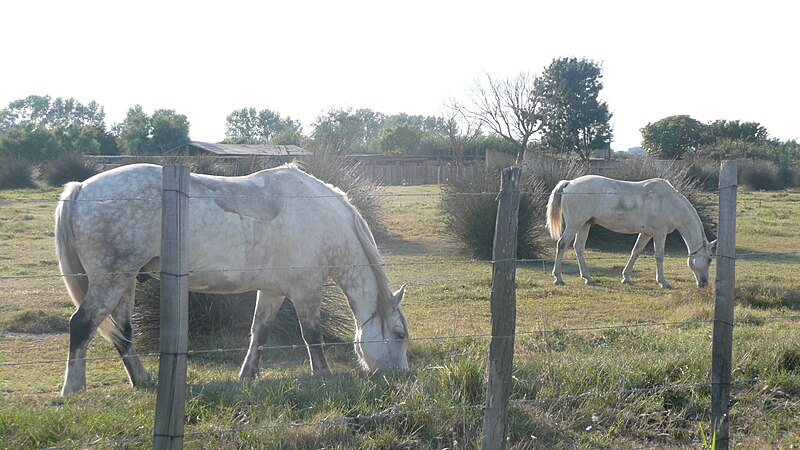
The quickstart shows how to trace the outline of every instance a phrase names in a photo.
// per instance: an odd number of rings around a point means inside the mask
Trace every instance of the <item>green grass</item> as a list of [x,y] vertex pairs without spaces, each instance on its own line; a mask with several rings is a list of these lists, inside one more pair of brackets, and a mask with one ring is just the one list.
[[[393,289],[408,283],[404,307],[414,339],[408,352],[412,370],[404,373],[364,374],[357,370],[351,344],[335,345],[326,350],[334,373],[324,376],[310,376],[304,348],[267,350],[260,380],[242,384],[235,380],[242,351],[190,356],[186,425],[186,448],[476,448],[481,435],[490,326],[491,263],[471,260],[445,232],[437,206],[439,187],[390,187],[383,208],[385,227],[380,243]],[[682,251],[671,251],[665,262],[665,274],[676,289],[663,291],[655,283],[653,254],[637,261],[632,287],[618,283],[629,249],[599,252],[589,249],[586,256],[598,286],[583,286],[572,251],[564,265],[566,287],[553,287],[550,262],[531,262],[518,266],[516,354],[509,427],[510,444],[516,448],[582,448],[701,447],[710,414],[709,373],[714,293],[696,288]],[[0,448],[37,448],[99,442],[99,447],[150,448],[154,417],[155,390],[130,388],[112,345],[96,337],[90,344],[86,391],[63,399],[59,395],[68,343],[67,324],[73,309],[57,272],[52,243],[53,210],[58,191],[32,189],[0,192]],[[800,194],[752,193],[740,193],[737,221],[737,326],[734,332],[733,379],[759,381],[737,384],[733,390],[731,416],[733,444],[743,448],[787,448],[800,442],[800,284],[796,274],[800,265]],[[246,334],[229,333],[189,343],[193,349],[244,347]],[[152,375],[157,371],[157,357],[143,359]]]

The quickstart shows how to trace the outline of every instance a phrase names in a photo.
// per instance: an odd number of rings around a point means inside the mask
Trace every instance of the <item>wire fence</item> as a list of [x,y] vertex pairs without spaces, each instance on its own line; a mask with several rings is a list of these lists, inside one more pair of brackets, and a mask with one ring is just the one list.
[[[228,434],[318,426],[338,426],[366,420],[379,420],[392,417],[401,417],[416,414],[437,414],[445,412],[456,412],[469,409],[482,410],[486,405],[471,404],[450,406],[443,408],[429,408],[406,411],[390,411],[372,414],[362,414],[304,422],[287,422],[247,427],[189,432],[184,437],[191,439],[211,434]],[[610,396],[620,397],[672,390],[693,390],[709,388],[712,384],[705,380],[692,383],[684,383],[599,391],[591,391],[547,397],[511,399],[515,405],[529,405],[550,402],[571,401]],[[710,325],[713,319],[698,319],[679,321],[655,321],[636,323],[615,323],[595,326],[563,327],[515,332],[516,336],[541,336],[557,333],[573,333],[619,329],[639,329],[659,327],[678,327]],[[487,267],[506,260],[486,261],[474,259],[448,260],[424,260],[382,263],[386,268],[406,266],[428,268],[435,266],[481,265]],[[367,264],[352,265],[333,265],[242,268],[223,268],[211,271],[191,271],[190,274],[217,272],[300,270],[327,270],[371,266]],[[100,275],[157,275],[156,272],[137,271],[130,272],[63,274],[0,275],[0,281],[10,281],[24,279],[47,279],[74,276],[82,277]],[[504,338],[490,333],[467,333],[462,334],[410,337],[410,343],[447,341],[451,340]],[[115,440],[101,439],[95,441],[51,448],[79,448],[133,444],[150,441],[151,435],[139,438]],[[800,256],[800,250],[786,250],[778,254],[771,252],[737,251],[736,259],[780,259]],[[744,386],[765,382],[797,381],[799,377],[795,375],[746,378],[731,381],[733,386]],[[0,363],[0,368],[8,368],[50,364],[64,364],[64,359],[44,359]],[[247,351],[248,347],[192,350],[186,352],[188,356]],[[554,260],[546,258],[515,259],[516,264],[537,268],[540,264],[543,272]],[[758,318],[764,322],[793,321],[800,319],[800,314],[787,313],[766,315]],[[472,194],[381,194],[396,197],[442,197],[446,195],[497,196],[496,191]],[[787,201],[800,201],[800,196],[796,199],[765,199],[753,196],[751,204],[760,207],[773,203],[783,205]],[[52,204],[52,200],[0,200],[0,207],[42,202]],[[272,346],[261,346],[260,350],[305,350],[305,345],[276,345]],[[625,256],[595,255],[589,261],[623,261]],[[85,361],[104,361],[120,359],[116,357],[86,357]],[[334,342],[321,344],[326,347],[346,345],[351,346],[354,342]],[[143,358],[155,358],[160,354],[154,352],[137,355]],[[734,325],[747,325],[751,319],[738,319]],[[311,196],[283,196],[287,199],[307,199]],[[143,201],[154,200],[143,198],[131,198],[123,200]],[[544,196],[550,193],[531,193]],[[384,341],[356,341],[364,343]],[[429,283],[442,283],[434,279]],[[746,205],[747,200],[739,198]]]

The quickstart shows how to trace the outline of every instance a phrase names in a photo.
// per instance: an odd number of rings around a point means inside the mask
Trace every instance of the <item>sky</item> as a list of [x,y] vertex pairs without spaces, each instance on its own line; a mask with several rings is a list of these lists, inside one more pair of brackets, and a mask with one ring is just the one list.
[[624,150],[641,145],[640,128],[670,115],[686,114],[704,123],[720,119],[760,122],[774,139],[800,139],[800,4],[791,1],[675,0],[668,2],[628,1],[406,0],[402,2],[341,0],[238,1],[209,2],[166,0],[110,1],[7,1],[0,15],[0,41],[3,49],[0,76],[0,108],[29,95],[74,98],[84,104],[95,101],[105,108],[107,128],[123,120],[129,108],[139,104],[149,115],[156,109],[171,109],[188,117],[192,140],[214,142],[224,139],[226,115],[240,108],[268,109],[301,122],[307,134],[316,118],[332,109],[367,108],[386,114],[443,115],[445,100],[468,101],[468,91],[488,75],[494,79],[515,78],[521,71],[539,75],[554,59],[565,57],[585,58],[602,65],[602,98],[612,111],[613,150]]

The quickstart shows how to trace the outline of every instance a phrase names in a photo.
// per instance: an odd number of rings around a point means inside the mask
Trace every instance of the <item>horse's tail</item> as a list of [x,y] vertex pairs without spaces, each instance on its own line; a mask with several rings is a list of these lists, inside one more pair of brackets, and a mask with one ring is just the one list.
[[557,240],[562,236],[563,220],[561,206],[562,192],[569,184],[569,180],[561,180],[556,186],[550,194],[547,206],[547,226],[552,239]]
[[[55,211],[55,230],[56,252],[60,273],[73,303],[78,307],[82,304],[88,290],[88,278],[85,273],[85,269],[73,244],[75,239],[72,224],[72,214],[76,200],[82,188],[82,184],[78,182],[71,182],[66,184]],[[101,323],[98,330],[105,338],[115,343],[119,342],[125,338],[110,316]]]

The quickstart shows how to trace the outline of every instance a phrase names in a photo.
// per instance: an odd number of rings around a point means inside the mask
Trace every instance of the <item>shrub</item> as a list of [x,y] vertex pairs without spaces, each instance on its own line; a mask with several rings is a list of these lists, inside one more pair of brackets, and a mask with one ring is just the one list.
[[382,185],[370,177],[363,171],[359,170],[359,163],[326,151],[298,163],[302,169],[323,181],[337,187],[346,193],[351,203],[356,207],[367,222],[373,233],[379,235],[386,231],[379,213],[382,196],[384,189]]
[[540,180],[542,184],[543,191],[548,197],[550,192],[554,189],[558,182],[562,180],[570,180],[590,173],[590,165],[585,161],[576,157],[566,159],[542,158],[535,158],[532,163],[527,165],[526,174]]
[[[189,293],[189,321],[188,328],[190,341],[203,337],[234,336],[241,341],[234,345],[243,348],[251,326],[255,305],[255,292],[228,295]],[[137,335],[136,344],[142,351],[157,351],[159,346],[160,304],[160,283],[156,280],[152,279],[137,285],[134,319],[134,329]],[[325,286],[321,311],[321,319],[324,342],[340,342],[353,337],[353,320],[346,300],[341,291],[331,286]],[[298,345],[303,343],[299,326],[293,305],[286,299],[270,328],[269,335],[271,345]]]
[[16,158],[0,158],[0,189],[30,188],[35,186],[32,175],[32,169],[29,163],[24,160]]
[[[439,205],[445,215],[445,222],[448,232],[465,244],[472,254],[481,259],[492,259],[493,245],[497,208],[496,195],[500,188],[500,173],[494,172],[476,171],[443,188],[445,194]],[[523,176],[524,186],[520,201],[518,221],[518,235],[517,258],[533,258],[541,255],[544,250],[540,237],[545,233],[543,218],[545,213],[547,197],[542,194],[544,190],[542,180],[527,175]]]
[[717,190],[719,183],[719,163],[716,161],[708,159],[695,159],[690,161],[690,163],[687,167],[687,175],[698,187],[700,189],[706,192],[714,192]]
[[765,160],[749,160],[741,160],[737,162],[738,172],[738,184],[747,186],[754,190],[779,190],[783,189],[792,183],[793,175],[790,168],[782,166],[780,167],[773,162]]
[[42,176],[47,183],[53,186],[60,186],[71,181],[77,181],[81,182],[98,173],[94,166],[85,162],[79,153],[71,153],[46,163],[43,168]]

